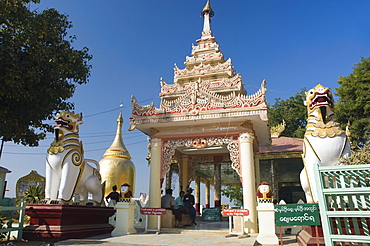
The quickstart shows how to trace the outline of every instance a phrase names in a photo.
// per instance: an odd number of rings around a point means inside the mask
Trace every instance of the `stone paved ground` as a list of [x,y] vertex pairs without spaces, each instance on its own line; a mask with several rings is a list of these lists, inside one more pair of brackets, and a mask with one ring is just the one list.
[[[225,238],[225,235],[213,234],[207,234],[203,235],[199,234],[192,234],[164,233],[157,235],[154,233],[145,234],[140,232],[141,233],[116,237],[112,237],[108,234],[84,239],[71,239],[53,243],[55,244],[40,241],[36,242],[22,242],[12,241],[13,245],[18,246],[31,246],[74,245],[104,245],[157,245],[157,246],[164,245],[194,245],[198,246],[215,245],[226,245],[230,246],[235,245],[258,245],[256,242],[256,235],[251,235],[251,237],[240,239],[236,237],[231,237]],[[298,246],[295,237],[297,235],[283,235],[283,244],[289,246]],[[5,246],[8,244],[4,243],[0,245],[1,246]]]
[[[28,242],[24,241],[11,241],[10,243],[15,246],[46,246],[79,245],[83,246],[88,245],[137,245],[199,245],[226,245],[230,246],[235,245],[258,245],[256,241],[257,234],[246,238],[238,239],[238,237],[225,237],[228,233],[228,221],[212,222],[203,222],[197,220],[198,224],[197,226],[186,227],[183,229],[162,229],[162,234],[157,235],[153,232],[144,235],[144,229],[137,229],[138,233],[136,234],[113,237],[110,234],[100,235],[93,237],[82,239],[70,239],[54,243],[50,243],[41,241],[32,241]],[[283,234],[283,245],[292,246],[298,246],[295,235],[302,228],[292,228],[292,235]],[[0,243],[0,246],[7,246],[7,242]],[[276,228],[277,233],[280,228]]]

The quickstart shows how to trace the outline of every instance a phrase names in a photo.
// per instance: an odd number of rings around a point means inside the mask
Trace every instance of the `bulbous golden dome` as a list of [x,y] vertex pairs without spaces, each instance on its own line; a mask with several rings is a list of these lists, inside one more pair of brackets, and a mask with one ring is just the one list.
[[105,188],[105,195],[108,195],[112,191],[112,187],[115,185],[118,187],[125,183],[130,184],[133,195],[134,193],[135,187],[136,171],[130,155],[123,142],[122,135],[122,124],[123,122],[122,113],[121,111],[117,121],[117,130],[115,138],[112,144],[106,151],[103,156],[104,157],[99,163],[100,169],[100,173],[102,178],[102,182],[106,181]]

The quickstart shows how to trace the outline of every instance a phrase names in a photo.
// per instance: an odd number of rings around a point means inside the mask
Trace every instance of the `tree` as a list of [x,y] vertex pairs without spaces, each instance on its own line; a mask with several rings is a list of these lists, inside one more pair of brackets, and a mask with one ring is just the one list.
[[0,135],[3,141],[11,141],[31,146],[38,146],[38,141],[45,138],[45,133],[53,131],[50,125],[43,123],[47,119],[51,119],[54,112],[62,110],[72,110],[75,105],[67,100],[73,96],[76,86],[87,83],[91,67],[88,63],[92,58],[88,53],[86,46],[80,50],[72,48],[72,44],[76,38],[72,36],[67,37],[67,31],[72,25],[67,16],[59,13],[54,9],[48,9],[41,12],[30,11],[26,4],[39,3],[39,0],[1,0],[0,5],[0,128]]
[[361,58],[359,63],[354,66],[352,74],[351,73],[348,77],[340,76],[338,82],[340,86],[339,88],[335,88],[337,92],[336,95],[340,97],[336,104],[336,113],[338,121],[343,124],[342,127],[349,121],[351,125],[350,129],[352,144],[362,146],[365,144],[368,139],[368,134],[370,127],[370,117],[369,119],[370,111],[370,58]]
[[240,184],[236,184],[238,185],[228,185],[221,191],[222,195],[223,195],[229,198],[231,202],[232,202],[237,206],[242,206],[243,204],[243,198],[242,185]]
[[24,192],[24,196],[20,199],[22,200],[29,204],[36,204],[40,202],[45,196],[44,188],[39,186],[39,184],[37,184],[34,186],[28,185],[28,186],[27,190]]
[[285,100],[281,100],[280,98],[276,98],[273,106],[269,107],[268,114],[269,112],[269,118],[270,126],[275,126],[282,123],[283,120],[285,120],[286,124],[285,130],[281,134],[282,136],[298,138],[303,138],[304,136],[306,124],[307,114],[307,109],[304,103],[306,96],[305,94],[306,88],[302,88],[300,92],[297,93],[293,96]]

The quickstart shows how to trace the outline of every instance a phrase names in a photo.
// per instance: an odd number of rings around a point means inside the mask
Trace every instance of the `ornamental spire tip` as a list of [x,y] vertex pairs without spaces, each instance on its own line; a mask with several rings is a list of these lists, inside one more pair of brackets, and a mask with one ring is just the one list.
[[202,38],[205,38],[212,37],[212,33],[210,24],[211,20],[211,19],[214,15],[214,11],[212,9],[210,2],[210,0],[207,0],[207,2],[201,13],[201,17],[203,17],[204,21],[203,27]]
[[207,2],[205,6],[202,11],[201,15],[203,18],[205,14],[208,13],[210,18],[212,18],[214,16],[214,12],[211,6],[210,1],[211,0],[207,0]]

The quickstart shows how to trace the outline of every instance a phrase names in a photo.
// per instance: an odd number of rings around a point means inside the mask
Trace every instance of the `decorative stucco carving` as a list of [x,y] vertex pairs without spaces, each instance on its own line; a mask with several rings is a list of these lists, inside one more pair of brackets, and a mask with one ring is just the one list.
[[263,112],[262,111],[260,115],[259,115],[261,120],[264,121],[268,121],[268,118],[267,111]]
[[232,164],[232,168],[237,172],[240,177],[241,175],[240,165],[239,154],[239,142],[237,141],[231,141],[227,146],[228,149],[230,153],[230,159]]
[[186,68],[182,69],[180,69],[176,66],[175,65],[174,72],[175,75],[174,82],[178,82],[176,81],[181,78],[188,77],[197,76],[212,73],[218,73],[222,72],[228,74],[226,75],[232,76],[235,74],[235,70],[232,64],[230,57],[228,60],[222,63],[220,62],[216,65],[214,66],[210,64],[203,64],[203,62],[199,63],[201,64],[197,66],[195,66],[191,69]]
[[[198,64],[201,62],[210,61],[219,61],[223,62],[224,60],[224,56],[222,52],[211,52],[213,53],[202,54],[197,56],[191,56],[193,57],[186,56],[186,57],[185,65],[187,66],[191,65]],[[200,50],[199,46],[192,46],[194,51],[194,47],[196,47],[195,51],[196,50]]]
[[243,133],[241,133],[239,137],[240,144],[241,143],[253,143],[254,138],[255,138],[253,133],[247,132]]
[[134,130],[137,125],[146,124],[168,122],[175,122],[195,120],[235,117],[245,117],[253,115],[259,115],[263,121],[267,121],[267,106],[265,98],[266,88],[266,81],[262,82],[261,87],[254,95],[247,95],[243,85],[242,79],[240,74],[235,74],[231,59],[225,61],[217,43],[214,37],[204,38],[197,40],[198,45],[193,47],[192,53],[193,57],[186,57],[185,69],[180,69],[175,64],[174,73],[174,84],[168,84],[162,79],[160,80],[161,88],[161,102],[159,108],[155,108],[153,103],[145,106],[139,105],[135,97],[132,95],[132,115],[130,119],[130,130]]
[[253,125],[251,121],[249,120],[248,120],[244,122],[239,126],[241,126],[247,129],[252,130],[253,130]]
[[151,149],[158,147],[161,147],[162,143],[162,140],[158,138],[153,138],[151,139],[150,140],[150,145]]
[[[247,108],[252,107],[261,108],[266,112],[265,93],[266,89],[263,84],[259,91],[252,95],[237,94],[233,92],[225,96],[211,91],[207,88],[200,86],[198,82],[189,83],[193,86],[183,95],[174,100],[166,99],[162,99],[160,106],[160,108],[155,108],[153,103],[146,106],[140,106],[137,102],[136,98],[132,95],[132,118],[129,120],[133,120],[138,117],[152,116],[157,115],[169,114],[168,117],[175,113],[190,113],[191,115],[195,115],[199,112],[207,113],[212,110],[225,109]],[[263,113],[262,111],[257,114]]]
[[[231,90],[238,91],[242,90],[242,78],[240,74],[236,74],[235,76],[228,78],[223,78],[217,81],[209,79],[203,79],[200,86],[204,88],[208,89],[212,91],[219,91],[217,92],[227,91]],[[176,95],[183,94],[190,89],[191,89],[192,85],[189,82],[185,84],[173,83],[175,84],[166,84],[163,80],[161,83],[161,91],[160,96],[163,97],[167,97],[165,96],[176,94]]]
[[151,131],[150,136],[154,136],[156,134],[160,132],[159,130],[155,128],[151,128]]
[[195,138],[197,139],[193,139],[192,142],[192,146],[197,149],[205,148],[207,145],[207,139],[203,138]]

